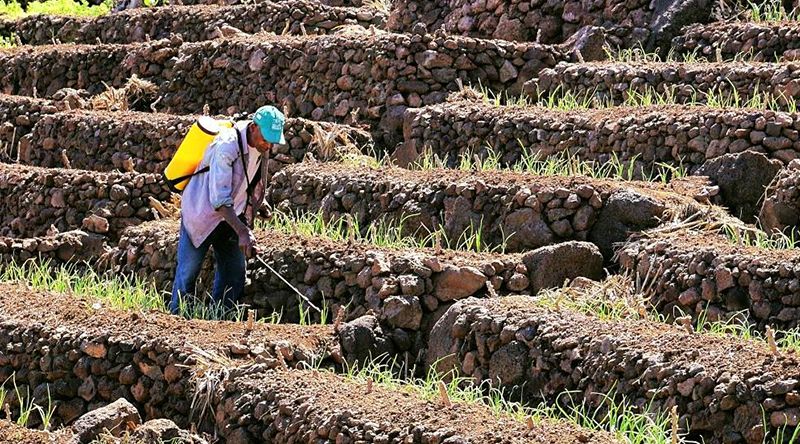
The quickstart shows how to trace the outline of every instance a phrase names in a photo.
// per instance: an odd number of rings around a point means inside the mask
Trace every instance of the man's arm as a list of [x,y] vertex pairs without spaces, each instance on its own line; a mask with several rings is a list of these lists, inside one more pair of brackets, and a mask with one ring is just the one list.
[[234,201],[232,188],[234,163],[238,158],[238,144],[234,138],[227,137],[214,142],[218,146],[210,148],[214,149],[209,167],[209,195],[212,207],[221,213],[224,219],[235,231],[239,239],[239,246],[247,257],[251,257],[255,243],[253,234],[248,228],[237,216],[233,208]]
[[252,257],[255,251],[255,239],[252,232],[237,216],[231,206],[224,206],[217,209],[221,214],[226,222],[234,229],[238,237],[239,245],[246,257]]

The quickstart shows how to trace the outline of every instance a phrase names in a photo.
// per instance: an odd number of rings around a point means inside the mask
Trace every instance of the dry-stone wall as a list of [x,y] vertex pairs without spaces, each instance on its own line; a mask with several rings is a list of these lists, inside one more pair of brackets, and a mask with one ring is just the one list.
[[[508,389],[521,387],[529,397],[553,400],[566,390],[572,391],[573,399],[579,403],[584,396],[589,405],[605,403],[600,394],[614,393],[634,405],[647,406],[657,411],[668,412],[673,405],[677,406],[681,426],[690,430],[692,438],[709,442],[731,442],[762,443],[765,433],[788,424],[790,432],[796,423],[793,419],[800,401],[800,387],[797,355],[791,352],[775,357],[765,343],[687,333],[684,329],[645,321],[605,321],[563,309],[559,311],[537,307],[529,298],[509,297],[490,300],[467,299],[452,306],[435,326],[432,337],[436,338],[426,359],[429,364],[443,357],[439,363],[445,370],[454,367],[463,375],[499,383]],[[766,417],[766,431],[762,425],[762,417]]]
[[94,233],[105,234],[114,239],[123,228],[160,217],[151,199],[157,200],[166,211],[173,212],[177,209],[171,202],[171,194],[158,175],[129,173],[100,173],[82,170],[49,169],[18,165],[0,164],[0,230],[0,236],[25,237],[41,236],[54,230],[62,232],[78,228]]
[[4,161],[15,160],[18,154],[18,145],[23,136],[29,133],[43,114],[49,114],[58,111],[52,101],[21,96],[9,96],[0,94],[0,160]]
[[[168,4],[173,5],[230,5],[249,4],[253,2],[247,0],[173,0]],[[364,0],[323,0],[319,2],[329,6],[342,7],[359,7],[366,6]],[[136,1],[140,2],[137,7],[141,6],[141,0],[134,0],[132,3]],[[270,0],[258,0],[259,2],[268,1]],[[277,0],[280,1],[288,1],[286,0]]]
[[[351,214],[362,228],[382,219],[402,223],[404,231],[410,235],[425,236],[443,227],[445,236],[455,244],[462,235],[482,231],[483,242],[490,247],[505,244],[506,251],[523,251],[567,240],[588,240],[597,244],[606,258],[611,256],[613,243],[625,240],[630,232],[654,227],[680,206],[692,206],[694,200],[670,192],[654,184],[594,180],[584,177],[562,178],[495,172],[476,173],[455,170],[412,171],[395,168],[365,169],[339,164],[321,164],[306,163],[287,167],[274,175],[267,191],[267,203],[282,211],[321,211],[326,219],[337,219]],[[691,196],[702,193],[699,185],[688,187],[680,193]]]
[[691,108],[672,106],[648,108],[623,108],[573,111],[567,112],[542,108],[499,107],[478,103],[456,102],[406,110],[404,122],[404,144],[395,155],[403,165],[411,162],[424,152],[429,151],[444,159],[450,167],[456,166],[460,157],[474,153],[485,154],[487,146],[502,156],[503,164],[515,164],[526,152],[544,157],[567,151],[582,159],[606,162],[613,154],[624,161],[635,157],[648,167],[659,161],[682,166],[693,172],[707,160],[729,153],[740,153],[747,150],[760,152],[785,164],[800,156],[800,117],[795,113],[739,109]]
[[787,99],[800,99],[800,65],[793,63],[755,63],[598,63],[576,64],[561,63],[553,69],[542,70],[539,78],[526,84],[525,91],[531,95],[570,92],[576,94],[579,98],[594,97],[604,103],[622,104],[627,96],[633,92],[645,94],[655,91],[663,95],[669,93],[677,103],[705,103],[709,91],[713,92],[715,96],[731,102],[734,89],[742,106],[756,94],[768,94],[784,105]]
[[785,168],[781,170],[767,189],[764,198],[759,217],[762,227],[769,232],[781,232],[788,235],[797,235],[800,227],[800,159],[792,162]]
[[[194,387],[191,380],[192,368],[197,362],[192,346],[229,358],[260,362],[265,367],[279,365],[278,353],[289,366],[329,359],[336,350],[336,342],[331,327],[309,327],[272,325],[258,325],[248,333],[244,323],[216,322],[191,320],[187,321],[156,312],[144,314],[99,308],[90,301],[76,300],[74,296],[52,293],[33,293],[28,288],[5,285],[2,292],[0,327],[0,346],[4,352],[0,357],[0,377],[6,382],[12,375],[22,394],[28,391],[40,405],[48,405],[48,387],[55,411],[54,425],[69,423],[84,413],[123,397],[133,403],[146,419],[167,417],[183,427],[189,427]],[[195,411],[191,421],[197,423],[199,411]]]
[[584,26],[602,26],[610,30],[609,41],[614,46],[629,46],[635,43],[651,45],[660,40],[667,40],[685,24],[709,20],[711,1],[683,2],[686,7],[683,12],[677,12],[671,2],[604,0],[590,2],[577,0],[558,1],[540,0],[478,1],[470,0],[397,0],[390,14],[389,27],[394,30],[409,31],[419,24],[425,24],[428,30],[443,29],[448,32],[479,37],[521,41],[536,41],[544,43],[558,43],[564,41]]
[[200,41],[217,37],[218,29],[227,25],[247,33],[267,31],[279,34],[326,34],[343,25],[382,26],[385,20],[384,14],[371,9],[335,8],[326,6],[318,2],[305,0],[290,0],[277,3],[267,2],[226,7],[206,6],[174,6],[167,8],[143,8],[91,18],[34,15],[14,21],[0,21],[0,36],[9,37],[13,32],[23,44],[42,45],[52,44],[56,40],[62,43],[92,44],[97,43],[132,43],[166,38],[173,34],[180,35],[184,41]]
[[254,368],[236,372],[236,378],[218,388],[219,397],[227,401],[218,408],[217,428],[225,431],[229,443],[278,442],[394,443],[474,443],[545,444],[558,443],[612,444],[621,442],[608,433],[583,429],[565,421],[543,421],[529,426],[505,414],[499,415],[480,403],[459,402],[445,408],[438,400],[424,400],[406,391],[376,383],[370,390],[364,382],[326,372],[310,370],[276,371]]
[[0,237],[0,264],[15,263],[20,264],[29,259],[36,258],[49,261],[54,264],[75,262],[80,263],[91,263],[95,261],[107,252],[105,237],[100,235],[79,230],[74,230],[47,236],[21,239],[8,237]]
[[[261,262],[267,263],[317,306],[327,305],[330,313],[337,313],[339,307],[347,305],[346,319],[354,319],[370,312],[374,314],[394,345],[385,351],[413,351],[412,359],[418,350],[425,347],[425,336],[433,319],[455,300],[471,296],[485,297],[488,291],[486,283],[490,282],[498,293],[520,293],[533,294],[544,288],[558,287],[565,281],[580,276],[596,279],[602,277],[603,260],[596,246],[583,242],[569,242],[542,248],[523,254],[497,255],[447,251],[437,254],[432,250],[396,250],[360,244],[346,244],[286,235],[270,230],[256,230],[258,257],[247,266],[250,285],[246,287],[243,302],[258,310],[263,317],[279,311],[284,321],[298,321],[298,296]],[[178,230],[178,221],[160,221],[126,229],[117,248],[107,254],[101,262],[116,273],[133,274],[155,283],[157,288],[169,290],[174,276]],[[344,351],[349,354],[361,352],[360,345],[347,344]],[[213,281],[212,269],[206,268],[202,282]],[[318,320],[319,315],[311,311],[311,318]]]
[[719,56],[723,60],[743,59],[742,58],[768,62],[796,60],[800,58],[800,26],[795,22],[769,23],[738,22],[708,24],[706,25],[697,25],[686,28],[681,35],[674,39],[672,45],[676,55],[686,55],[693,54],[715,62]]
[[[27,164],[44,167],[64,167],[63,151],[72,168],[100,171],[134,171],[144,173],[162,173],[194,120],[194,116],[180,116],[155,113],[123,112],[72,111],[58,113],[41,118],[28,137],[20,146],[20,160]],[[315,122],[300,118],[288,118],[283,129],[287,144],[274,146],[271,157],[270,170],[275,172],[287,164],[300,162],[309,151],[318,158],[334,157],[336,149],[343,149],[348,144],[368,150],[375,149],[369,133],[348,126],[324,122]]]
[[639,239],[624,246],[619,253],[619,263],[621,268],[639,276],[653,281],[652,302],[659,312],[673,318],[686,314],[696,317],[703,315],[712,320],[743,317],[761,331],[768,325],[782,329],[800,327],[800,257],[795,250],[777,250],[740,246],[724,237],[716,234],[684,232],[680,231],[674,234]]
[[[170,45],[168,41],[127,45],[83,45],[28,47],[15,47],[0,53],[0,66],[4,67],[3,73],[0,77],[0,93],[50,98],[59,90],[68,87],[78,89],[86,89],[94,95],[106,89],[103,83],[120,88],[132,73],[129,68],[121,67],[123,60],[139,52],[158,53],[157,60],[165,61],[169,54],[164,52]],[[161,72],[160,67],[153,65],[153,71]],[[146,70],[150,65],[145,64],[141,68]]]
[[437,35],[405,35],[350,29],[335,35],[299,37],[266,35],[184,44],[179,38],[127,45],[77,45],[70,48],[42,46],[0,54],[0,65],[7,67],[0,77],[0,92],[48,97],[66,86],[98,93],[104,88],[102,82],[119,88],[133,74],[156,83],[161,100],[156,104],[157,109],[175,113],[201,113],[205,104],[214,113],[229,115],[253,110],[264,103],[277,103],[291,115],[319,120],[346,120],[350,117],[369,122],[387,131],[399,133],[405,108],[442,102],[449,92],[458,90],[461,84],[481,84],[497,90],[520,91],[523,83],[567,56],[559,49],[546,45],[492,41]]
[[[457,37],[359,32],[352,31],[330,36],[252,41],[243,40],[183,45],[179,62],[169,69],[175,76],[162,90],[164,96],[163,105],[173,111],[192,110],[208,103],[212,111],[227,113],[251,108],[253,97],[275,97],[287,106],[291,115],[310,116],[315,120],[344,119],[354,112],[355,118],[377,123],[385,131],[399,131],[402,124],[402,113],[406,108],[441,102],[449,92],[459,90],[458,79],[465,84],[481,82],[490,88],[519,90],[524,82],[565,57],[556,48],[540,45],[488,41]],[[212,47],[217,54],[210,63],[216,70],[190,69],[207,62]]]

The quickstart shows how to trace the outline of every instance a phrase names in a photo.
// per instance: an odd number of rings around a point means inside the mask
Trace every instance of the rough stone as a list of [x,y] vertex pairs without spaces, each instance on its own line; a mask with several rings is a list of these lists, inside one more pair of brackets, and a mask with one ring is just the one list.
[[444,269],[441,274],[435,278],[434,287],[435,294],[440,301],[449,301],[468,297],[484,287],[487,277],[476,268],[468,266],[458,268],[453,266],[449,266]]
[[141,424],[141,418],[135,407],[125,399],[121,398],[106,406],[92,411],[82,416],[72,424],[71,429],[76,435],[77,442],[87,444],[96,438],[98,434],[108,429],[113,436],[120,436],[127,430],[127,424],[132,423],[135,425]]
[[530,273],[531,289],[534,292],[547,288],[561,287],[566,280],[571,280],[579,276],[597,280],[603,277],[603,258],[597,246],[589,242],[569,241],[550,246],[543,247],[526,254],[522,259]]

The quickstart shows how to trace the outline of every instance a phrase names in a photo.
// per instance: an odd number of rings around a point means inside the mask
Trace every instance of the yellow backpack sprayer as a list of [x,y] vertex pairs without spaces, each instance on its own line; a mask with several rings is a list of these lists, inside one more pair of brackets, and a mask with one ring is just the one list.
[[[197,169],[207,149],[221,130],[233,127],[233,121],[225,120],[217,120],[208,116],[201,116],[193,123],[164,172],[166,183],[173,192],[183,192],[191,177],[209,171],[208,167]],[[294,291],[300,300],[304,301],[307,305],[316,311],[321,313],[321,309],[314,304],[303,294],[260,257],[256,259],[274,274]]]
[[217,120],[208,116],[201,116],[193,123],[164,172],[164,176],[167,184],[172,191],[177,192],[183,191],[192,176],[208,171],[208,167],[198,170],[197,169],[208,147],[221,130],[232,127],[234,122],[225,120]]

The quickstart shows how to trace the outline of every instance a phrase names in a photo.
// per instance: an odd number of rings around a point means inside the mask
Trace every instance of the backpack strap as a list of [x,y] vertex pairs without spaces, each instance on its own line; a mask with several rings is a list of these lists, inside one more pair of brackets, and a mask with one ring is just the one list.
[[[240,157],[246,181],[247,181],[246,198],[246,203],[243,211],[243,215],[247,215],[248,208],[252,206],[251,197],[257,183],[261,176],[261,171],[260,164],[252,181],[250,178],[247,170],[247,166],[244,159],[244,146],[240,131],[236,130],[238,144],[240,153]],[[263,160],[260,157],[259,162]]]
[[209,166],[206,166],[190,174],[175,178],[171,179],[167,178],[165,174],[164,176],[165,182],[170,190],[177,193],[183,192],[175,187],[180,183],[195,176],[206,172],[210,170]]

